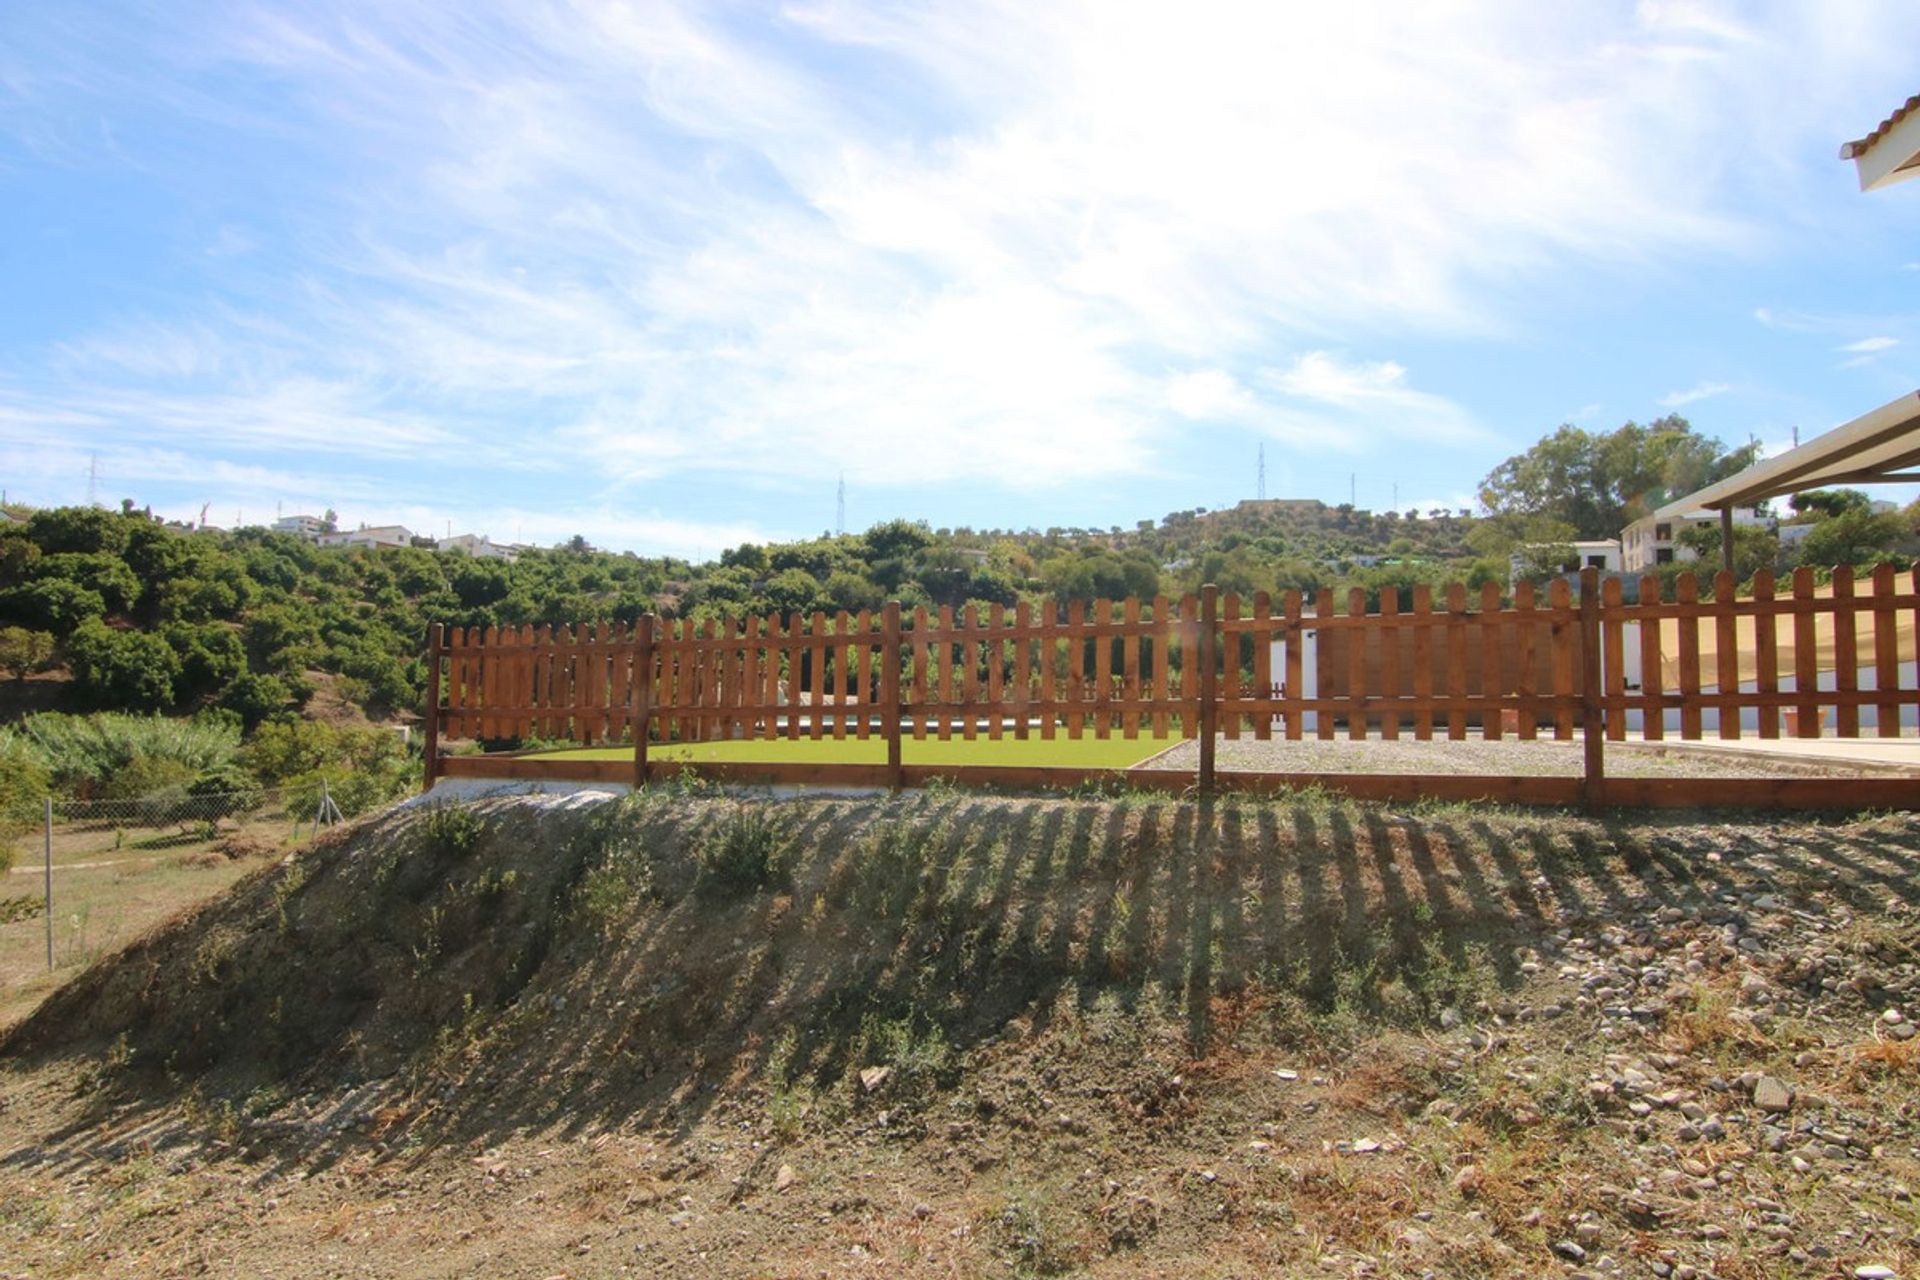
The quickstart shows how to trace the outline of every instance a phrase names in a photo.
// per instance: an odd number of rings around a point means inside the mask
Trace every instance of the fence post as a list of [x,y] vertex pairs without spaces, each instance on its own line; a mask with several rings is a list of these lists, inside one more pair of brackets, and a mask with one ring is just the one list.
[[1588,813],[1600,811],[1604,784],[1604,711],[1602,700],[1601,643],[1599,611],[1599,571],[1591,566],[1580,571],[1579,623],[1581,642],[1581,688],[1584,761],[1582,791],[1583,805]]
[[651,729],[651,706],[653,699],[654,632],[655,616],[647,613],[637,620],[635,635],[634,676],[633,680],[635,705],[632,721],[632,731],[634,740],[633,785],[636,792],[647,785],[649,741]]
[[439,741],[442,655],[443,649],[443,623],[433,623],[429,630],[428,665],[424,736],[424,771],[423,791],[431,790],[439,774]]
[[883,610],[883,642],[881,672],[882,681],[881,700],[884,709],[887,740],[887,774],[889,788],[896,793],[903,788],[901,721],[903,717],[901,681],[901,606],[898,600],[888,600]]
[[47,965],[49,970],[54,969],[54,935],[51,888],[52,857],[51,852],[53,809],[51,794],[44,798],[44,907]]
[[1217,588],[1213,583],[1202,586],[1200,617],[1195,659],[1198,663],[1200,707],[1199,711],[1200,757],[1198,783],[1202,793],[1211,793],[1214,787],[1217,716],[1216,638],[1215,633],[1217,618]]

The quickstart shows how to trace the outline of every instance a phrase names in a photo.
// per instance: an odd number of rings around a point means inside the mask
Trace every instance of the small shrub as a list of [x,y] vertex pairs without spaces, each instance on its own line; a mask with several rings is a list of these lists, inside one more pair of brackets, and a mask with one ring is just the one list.
[[789,838],[784,824],[767,807],[745,804],[703,832],[695,850],[698,869],[698,890],[709,897],[725,900],[749,896],[785,878]]
[[454,803],[446,803],[429,806],[418,821],[418,830],[425,848],[440,858],[450,860],[464,857],[476,847],[485,829],[484,819],[472,808]]

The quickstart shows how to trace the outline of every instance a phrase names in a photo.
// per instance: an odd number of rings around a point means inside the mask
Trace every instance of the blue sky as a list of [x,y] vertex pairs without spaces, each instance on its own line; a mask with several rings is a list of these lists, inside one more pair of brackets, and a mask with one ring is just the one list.
[[1920,181],[1866,196],[1836,153],[1912,93],[1920,7],[1902,3],[1291,4],[797,3],[219,4],[9,5],[0,17],[0,486],[31,503],[82,501],[96,456],[102,497],[223,524],[333,506],[343,519],[552,542],[579,531],[603,546],[704,557],[743,539],[812,535],[833,525],[835,479],[845,472],[849,528],[902,514],[941,526],[1106,526],[1254,496],[1256,450],[1266,444],[1268,493],[1366,505],[1465,506],[1487,470],[1565,420],[1600,429],[1676,411],[1731,443],[1813,435],[1919,386]]

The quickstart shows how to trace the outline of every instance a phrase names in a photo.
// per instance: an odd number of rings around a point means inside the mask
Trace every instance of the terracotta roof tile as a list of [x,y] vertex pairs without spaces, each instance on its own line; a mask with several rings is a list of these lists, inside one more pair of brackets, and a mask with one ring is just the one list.
[[1862,155],[1892,128],[1920,107],[1920,93],[1908,99],[1885,120],[1863,138],[1843,144],[1840,154],[1842,160],[1855,159]]

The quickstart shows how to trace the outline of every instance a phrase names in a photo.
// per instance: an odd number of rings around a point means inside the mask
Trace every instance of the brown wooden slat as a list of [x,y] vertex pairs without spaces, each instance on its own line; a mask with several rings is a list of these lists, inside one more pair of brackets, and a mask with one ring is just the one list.
[[[1156,701],[1164,702],[1168,700],[1171,665],[1171,645],[1174,629],[1168,598],[1162,595],[1154,598],[1153,605],[1152,629],[1150,633],[1153,695]],[[1154,737],[1161,738],[1168,737],[1169,723],[1167,713],[1161,711],[1154,713],[1152,722]]]
[[1229,629],[1240,617],[1240,601],[1237,593],[1228,592],[1218,596],[1222,639],[1216,682],[1219,704],[1217,715],[1218,727],[1225,738],[1238,740],[1241,730],[1241,710],[1239,704],[1244,696],[1240,679],[1238,633]]
[[973,740],[977,733],[978,704],[980,700],[980,671],[981,655],[977,606],[968,603],[962,613],[962,625],[965,635],[962,646],[963,675],[961,699],[966,710],[962,724],[963,738]]
[[[1466,601],[1464,584],[1456,582],[1448,585],[1446,591],[1446,633],[1447,653],[1446,694],[1450,700],[1468,697]],[[1467,716],[1464,710],[1455,709],[1448,714],[1448,739],[1463,740],[1466,736]]]
[[[1777,625],[1771,616],[1760,616],[1755,621],[1756,690],[1763,698],[1778,691],[1778,648]],[[1779,715],[1777,706],[1762,702],[1758,711],[1758,734],[1761,739],[1777,739],[1779,735]],[[1763,605],[1772,601],[1775,591],[1775,580],[1771,570],[1763,568],[1755,573],[1752,584],[1754,601]]]
[[[1575,691],[1575,657],[1574,646],[1577,636],[1571,605],[1570,586],[1565,578],[1554,578],[1549,587],[1549,607],[1551,611],[1551,659],[1553,691],[1558,698],[1569,700]],[[1565,741],[1573,737],[1574,710],[1565,702],[1555,716],[1555,739]]]
[[1414,717],[1415,738],[1425,742],[1432,739],[1433,717],[1423,700],[1430,699],[1433,693],[1432,606],[1431,588],[1423,582],[1413,587],[1413,637],[1413,691],[1417,706]]
[[[1639,617],[1642,692],[1646,699],[1646,707],[1643,713],[1643,740],[1664,741],[1664,711],[1656,704],[1664,688],[1661,629],[1657,618],[1643,609]],[[1661,598],[1661,579],[1651,574],[1641,577],[1639,599],[1642,605],[1658,605]]]
[[[1734,575],[1723,568],[1714,575],[1714,602],[1722,607],[1715,617],[1715,685],[1723,692],[1738,692],[1741,684],[1738,665],[1740,651],[1737,640],[1737,622],[1735,610],[1737,591]],[[1720,714],[1717,734],[1721,740],[1739,740],[1741,715],[1736,711],[1733,715]]]
[[1034,698],[1032,662],[1033,639],[1032,634],[1034,624],[1031,607],[1025,601],[1015,605],[1013,636],[1013,675],[1015,714],[1015,737],[1026,741],[1030,733],[1031,704]]
[[[1610,705],[1617,705],[1625,696],[1625,669],[1624,622],[1618,614],[1624,596],[1619,578],[1608,577],[1601,586],[1601,622],[1603,674],[1603,694]],[[1625,737],[1625,715],[1609,714],[1606,718],[1606,737],[1612,741],[1623,741]],[[1616,611],[1609,616],[1608,610]]]
[[[1252,658],[1252,680],[1255,692],[1262,697],[1271,697],[1273,681],[1272,660],[1272,620],[1271,597],[1267,590],[1255,591],[1252,601],[1253,619],[1255,625]],[[1272,735],[1272,717],[1256,716],[1252,720],[1252,731],[1256,739],[1269,740]]]
[[[1335,650],[1326,629],[1322,628],[1317,638],[1316,676],[1324,680],[1325,674],[1334,670]],[[1322,588],[1316,592],[1315,601],[1316,619],[1331,621],[1334,615],[1334,594],[1331,588]],[[1334,716],[1322,711],[1316,717],[1317,738],[1324,741],[1331,740],[1335,737]],[[1339,638],[1351,643],[1352,636],[1343,634]]]
[[[1874,655],[1874,682],[1877,691],[1889,691],[1899,687],[1899,650],[1896,617],[1891,601],[1895,585],[1895,567],[1889,563],[1881,563],[1872,572]],[[1876,705],[1876,737],[1893,737],[1899,734],[1898,703],[1884,701]]]
[[1537,612],[1535,585],[1530,581],[1520,581],[1515,586],[1513,612],[1517,661],[1516,695],[1520,705],[1518,736],[1523,742],[1537,740],[1539,713],[1534,704],[1538,696],[1538,641],[1540,637],[1540,619]]
[[1040,701],[1043,709],[1041,719],[1041,735],[1044,740],[1055,739],[1058,717],[1055,707],[1057,691],[1057,664],[1062,660],[1056,635],[1060,607],[1057,601],[1049,598],[1040,603],[1035,633],[1040,685]]
[[[1853,567],[1840,564],[1833,569],[1831,599],[1834,612],[1835,660],[1835,690],[1843,695],[1858,691],[1857,602]],[[1857,704],[1842,701],[1836,711],[1836,730],[1839,737],[1856,739],[1859,735],[1859,712]]]
[[[1109,634],[1096,634],[1094,641],[1094,655],[1093,693],[1096,710],[1094,723],[1097,737],[1103,739],[1110,737],[1112,728],[1108,708],[1113,700],[1112,679],[1112,640]],[[1093,621],[1103,632],[1113,624],[1112,601],[1100,600],[1093,603]]]
[[1380,664],[1383,706],[1379,719],[1382,739],[1398,740],[1404,699],[1401,672],[1401,651],[1404,632],[1397,588],[1389,585],[1380,588]]
[[[1495,582],[1482,584],[1478,616],[1481,636],[1480,653],[1479,689],[1483,695],[1502,697],[1507,694],[1505,669],[1503,665],[1504,635],[1511,630],[1512,620],[1501,608],[1501,590]],[[1502,715],[1498,713],[1482,719],[1482,736],[1490,740],[1500,740],[1503,734]]]
[[1003,736],[1003,726],[1006,716],[1002,709],[1006,701],[1004,674],[1006,663],[1006,635],[1004,605],[990,602],[986,624],[987,641],[985,647],[987,703],[994,709],[987,717],[988,737],[996,741]]
[[[1683,699],[1681,714],[1681,739],[1689,741],[1699,740],[1701,736],[1701,718],[1697,697],[1701,690],[1698,618],[1689,616],[1678,620],[1678,666],[1679,690]],[[1676,596],[1681,604],[1692,604],[1698,599],[1698,580],[1694,572],[1681,573],[1676,582]]]
[[1085,612],[1082,600],[1074,599],[1067,602],[1067,623],[1069,634],[1066,646],[1067,657],[1066,696],[1070,709],[1067,719],[1068,738],[1078,739],[1082,736],[1086,695],[1085,678],[1085,642],[1082,635]]
[[[1365,740],[1367,733],[1367,719],[1365,705],[1368,692],[1367,665],[1367,630],[1354,629],[1346,637],[1348,649],[1348,690],[1352,705],[1348,713],[1348,736],[1350,740]],[[1355,587],[1348,590],[1346,605],[1346,617],[1366,617],[1365,590]]]
[[916,740],[925,740],[931,726],[933,687],[933,647],[927,639],[929,628],[928,614],[923,606],[915,606],[909,651],[913,659],[913,700],[916,710],[913,733]]
[[[1817,698],[1818,681],[1814,615],[1809,611],[1795,614],[1793,621],[1796,692],[1800,695],[1796,703],[1797,729],[1793,736],[1801,738],[1819,738],[1821,713]],[[1815,583],[1812,569],[1802,565],[1792,572],[1792,594],[1798,600],[1813,600]]]
[[1283,596],[1283,617],[1285,633],[1283,703],[1284,731],[1288,741],[1300,741],[1303,736],[1303,718],[1298,706],[1304,695],[1304,655],[1303,595],[1299,590],[1289,589]]
[[[1141,661],[1141,649],[1146,640],[1142,637],[1130,634],[1122,640],[1124,697],[1135,702],[1142,696]],[[1141,620],[1141,600],[1131,596],[1124,603],[1124,621],[1129,628],[1137,628]],[[1138,712],[1129,712],[1122,717],[1122,732],[1127,739],[1138,739],[1140,730],[1140,716]]]
[[1184,705],[1181,713],[1182,737],[1198,737],[1199,727],[1197,704],[1199,690],[1197,652],[1199,625],[1199,601],[1197,596],[1189,594],[1183,596],[1179,604],[1180,684],[1180,697]]

